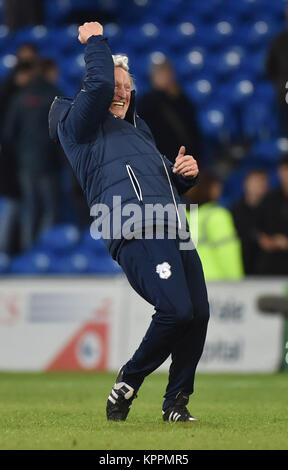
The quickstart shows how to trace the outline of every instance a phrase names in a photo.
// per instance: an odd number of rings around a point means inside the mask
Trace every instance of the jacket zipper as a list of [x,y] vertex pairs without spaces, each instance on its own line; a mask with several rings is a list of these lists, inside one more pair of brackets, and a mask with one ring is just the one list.
[[161,154],[160,155],[163,165],[164,166],[167,177],[169,183],[170,189],[172,196],[175,208],[180,230],[182,227],[181,220],[177,206],[175,196],[172,185],[168,170],[167,169],[166,165],[163,158]]
[[143,202],[143,199],[141,187],[137,178],[135,174],[130,165],[126,164],[126,168],[131,182],[132,184],[138,200],[139,202]]
[[[167,169],[166,165],[162,156],[160,152],[159,155],[162,161],[163,166],[164,166],[167,177],[169,184],[172,197],[176,212],[179,225],[179,228],[182,229],[182,225],[181,220],[177,206],[175,196],[172,185],[168,170]],[[134,123],[134,127],[137,128],[136,121],[136,115],[135,110],[133,115]],[[140,191],[141,191],[141,189],[136,177],[134,176],[136,181],[137,181]],[[135,192],[136,192],[133,182],[132,182]],[[131,168],[130,165],[126,165],[127,168],[128,166]],[[142,197],[142,191],[141,193],[141,199]],[[128,172],[128,168],[127,169]]]

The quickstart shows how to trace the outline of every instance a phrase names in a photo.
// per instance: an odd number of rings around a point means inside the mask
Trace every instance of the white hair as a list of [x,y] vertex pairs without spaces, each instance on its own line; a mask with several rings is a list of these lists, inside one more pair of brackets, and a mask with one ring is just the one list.
[[117,55],[112,55],[113,60],[114,64],[115,67],[119,67],[123,68],[126,72],[129,72],[129,67],[128,63],[129,61],[127,56],[126,55],[116,54]]
[[119,67],[126,71],[129,74],[131,82],[131,87],[135,86],[134,85],[134,81],[133,78],[129,72],[129,60],[127,56],[122,54],[115,54],[117,55],[112,55],[112,58],[114,63],[114,67]]

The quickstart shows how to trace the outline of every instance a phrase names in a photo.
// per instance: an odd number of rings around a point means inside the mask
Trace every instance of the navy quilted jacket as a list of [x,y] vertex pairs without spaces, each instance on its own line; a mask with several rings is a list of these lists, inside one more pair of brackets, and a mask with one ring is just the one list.
[[[180,195],[188,190],[196,181],[173,174],[171,162],[157,150],[151,131],[145,123],[135,112],[135,93],[132,92],[131,101],[125,119],[118,118],[109,112],[114,93],[114,66],[112,56],[106,40],[103,36],[91,36],[87,42],[85,50],[86,75],[83,88],[74,100],[56,97],[51,107],[49,115],[49,125],[50,137],[54,139],[58,138],[86,196],[91,211],[91,215],[97,216],[97,204],[105,204],[109,211],[102,217],[105,228],[103,239],[111,254],[115,258],[122,239],[127,236],[125,222],[131,215],[121,210],[129,203],[136,204],[138,209],[133,218],[133,231],[141,233],[144,227],[160,222],[155,216],[144,220],[144,213],[146,204],[170,204],[175,210],[177,225],[180,221],[177,206],[181,201]],[[121,215],[121,234],[114,228],[116,206]]]

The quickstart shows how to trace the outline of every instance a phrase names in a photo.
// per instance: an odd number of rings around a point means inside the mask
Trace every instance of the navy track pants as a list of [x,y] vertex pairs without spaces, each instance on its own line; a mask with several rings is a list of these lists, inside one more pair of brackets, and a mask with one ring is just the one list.
[[135,291],[155,308],[151,323],[140,345],[132,357],[124,366],[123,380],[137,391],[141,385],[145,377],[155,370],[171,355],[172,360],[169,372],[169,380],[164,397],[163,411],[174,403],[177,393],[181,391],[192,395],[194,388],[194,379],[196,368],[203,351],[209,317],[209,307],[205,282],[201,262],[196,250],[179,250],[179,239],[132,239],[123,243],[118,256],[118,261]]

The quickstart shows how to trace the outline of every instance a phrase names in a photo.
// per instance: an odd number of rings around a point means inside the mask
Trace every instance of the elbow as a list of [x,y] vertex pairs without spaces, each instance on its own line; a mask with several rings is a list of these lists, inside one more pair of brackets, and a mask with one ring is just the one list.
[[103,79],[102,78],[100,87],[103,92],[112,94],[114,95],[115,84],[114,79],[114,74],[113,77],[105,77],[105,79]]
[[104,93],[107,98],[107,99],[109,102],[109,107],[111,103],[115,92],[115,88],[114,79],[112,82],[108,80],[103,83],[101,88],[103,93]]
[[110,106],[113,99],[114,93],[114,82],[113,84],[108,80],[104,80],[106,81],[101,81],[101,85],[99,82],[93,84],[90,82],[88,87],[85,86],[84,90],[81,92],[85,92],[87,100],[88,101],[97,105],[98,114],[102,114],[105,109],[108,110]]
[[93,93],[95,92],[100,93],[105,96],[106,94],[109,95],[114,95],[114,90],[115,86],[114,79],[114,74],[113,77],[106,76],[99,79],[99,77],[95,78],[90,77],[85,80],[84,83],[84,89],[86,92]]

